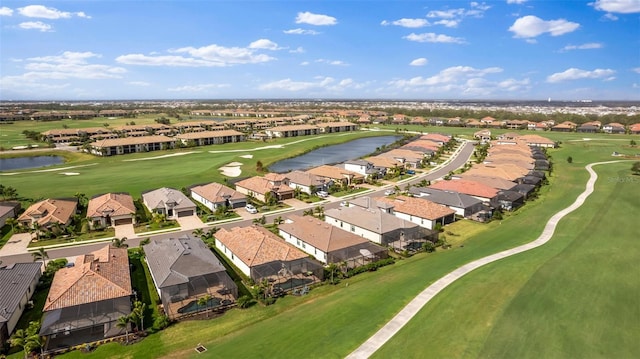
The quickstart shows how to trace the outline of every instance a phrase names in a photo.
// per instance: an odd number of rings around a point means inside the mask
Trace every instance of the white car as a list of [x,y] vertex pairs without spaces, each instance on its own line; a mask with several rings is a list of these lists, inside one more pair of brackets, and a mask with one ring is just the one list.
[[395,190],[393,189],[389,189],[387,190],[383,193],[387,196],[393,195],[395,194]]
[[316,192],[316,195],[321,198],[327,198],[329,196],[328,192],[324,191],[320,191]]
[[246,211],[253,214],[258,213],[258,211],[253,205],[249,204],[248,203],[245,207]]

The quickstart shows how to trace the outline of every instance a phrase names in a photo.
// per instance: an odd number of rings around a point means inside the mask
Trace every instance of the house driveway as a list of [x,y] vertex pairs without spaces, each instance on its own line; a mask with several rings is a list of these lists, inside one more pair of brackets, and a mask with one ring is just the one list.
[[118,238],[122,238],[127,237],[125,238],[130,239],[136,237],[136,234],[134,230],[134,225],[132,224],[124,224],[122,225],[117,225],[113,228],[115,228],[115,237]]
[[206,225],[202,222],[198,216],[194,215],[190,216],[177,218],[177,222],[179,223],[182,230],[193,230],[206,227]]
[[552,237],[559,221],[567,215],[580,207],[594,190],[594,185],[599,175],[591,168],[596,165],[619,162],[621,161],[610,161],[588,164],[586,168],[590,175],[584,190],[570,206],[554,214],[548,221],[539,237],[535,240],[526,244],[481,258],[459,267],[438,280],[422,291],[397,314],[371,337],[345,358],[350,359],[361,359],[368,358],[393,337],[403,327],[432,299],[439,293],[455,281],[472,271],[487,264],[540,246],[548,242]]
[[12,255],[19,254],[27,253],[27,248],[30,242],[32,237],[32,233],[19,233],[13,235],[9,240],[0,250],[0,257]]

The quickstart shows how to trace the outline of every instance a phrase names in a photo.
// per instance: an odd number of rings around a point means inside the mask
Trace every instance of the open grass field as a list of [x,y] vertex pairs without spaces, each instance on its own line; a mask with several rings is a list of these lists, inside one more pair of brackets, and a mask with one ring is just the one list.
[[[278,160],[298,155],[316,147],[344,142],[358,138],[385,135],[389,133],[360,131],[333,135],[312,136],[281,139],[264,142],[245,142],[125,155],[104,158],[79,153],[67,154],[69,161],[61,165],[38,169],[17,171],[5,172],[0,172],[0,181],[3,185],[15,187],[20,195],[28,198],[69,197],[80,191],[88,196],[110,192],[128,192],[136,198],[143,191],[166,186],[180,188],[200,183],[217,182],[224,182],[226,177],[221,174],[219,168],[231,162],[241,162],[242,177],[257,175],[256,164],[259,160],[265,167]],[[251,154],[252,158],[240,157]],[[43,151],[36,154],[43,155]]]
[[[638,227],[631,227],[640,202],[637,179],[630,175],[631,162],[595,167],[600,176],[595,192],[580,209],[561,221],[553,239],[543,247],[481,268],[445,290],[395,337],[377,353],[377,357],[615,357],[639,357],[640,349],[633,339],[639,335],[639,319],[638,248],[634,240],[639,237]],[[233,310],[214,320],[184,322],[148,337],[141,343],[126,347],[116,344],[104,345],[91,354],[71,353],[64,357],[126,358],[247,357],[288,357],[339,358],[346,356],[392,317],[421,290],[450,271],[473,260],[535,239],[552,214],[571,204],[583,189],[588,176],[583,167],[586,163],[610,160],[612,151],[624,151],[622,143],[614,141],[595,141],[587,143],[568,143],[552,153],[556,164],[550,187],[543,191],[539,200],[529,204],[502,222],[492,222],[465,241],[464,246],[429,254],[420,254],[379,270],[356,276],[338,285],[315,288],[306,297],[286,297],[269,307],[255,306],[246,310]],[[194,349],[199,342],[210,350],[198,355]],[[570,165],[563,159],[572,155],[575,161]],[[631,178],[637,181],[626,181],[619,178]]]

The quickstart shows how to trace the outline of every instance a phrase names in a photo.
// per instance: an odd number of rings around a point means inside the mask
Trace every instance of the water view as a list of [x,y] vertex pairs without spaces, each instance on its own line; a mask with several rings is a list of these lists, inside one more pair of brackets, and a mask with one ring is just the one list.
[[269,167],[269,172],[283,173],[294,170],[303,170],[326,164],[335,164],[362,157],[375,151],[377,147],[390,144],[401,138],[401,136],[381,136],[379,137],[371,137],[354,140],[346,143],[324,147],[312,151],[302,155],[276,162]]
[[5,171],[23,169],[44,167],[63,163],[65,158],[58,156],[30,156],[28,157],[4,158],[0,158],[0,171]]

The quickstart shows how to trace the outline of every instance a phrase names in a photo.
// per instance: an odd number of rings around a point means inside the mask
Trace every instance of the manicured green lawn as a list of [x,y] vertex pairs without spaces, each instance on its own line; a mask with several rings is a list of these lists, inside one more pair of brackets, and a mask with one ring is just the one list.
[[[335,144],[358,138],[384,135],[387,133],[372,133],[363,131],[332,135],[312,136],[274,140],[269,142],[246,142],[167,151],[160,151],[103,158],[87,155],[79,156],[74,160],[59,166],[50,167],[46,170],[59,168],[59,170],[43,172],[36,170],[15,171],[16,175],[0,175],[3,185],[16,188],[21,197],[33,198],[48,197],[71,197],[78,192],[91,196],[108,192],[128,192],[134,197],[139,197],[141,192],[165,186],[181,189],[198,183],[219,182],[223,183],[227,178],[220,173],[219,168],[231,162],[241,162],[242,177],[256,175],[256,163],[260,160],[265,167],[278,160],[304,153],[313,147]],[[182,155],[145,160],[138,159],[163,156],[180,154]],[[285,146],[257,150],[253,149],[279,145]],[[253,155],[253,158],[243,158],[242,155]],[[83,166],[75,168],[67,168],[71,166]]]

